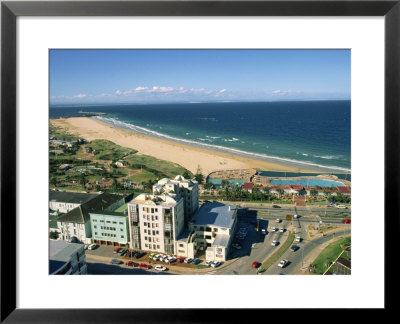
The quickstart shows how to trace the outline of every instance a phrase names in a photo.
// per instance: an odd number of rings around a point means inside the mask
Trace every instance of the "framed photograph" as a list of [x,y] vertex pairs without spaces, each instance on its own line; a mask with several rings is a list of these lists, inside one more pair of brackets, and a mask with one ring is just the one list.
[[[400,5],[398,1],[128,1],[124,2],[4,1],[1,6],[2,72],[1,136],[2,140],[1,209],[1,320],[7,322],[85,322],[89,320],[116,321],[208,321],[220,321],[243,309],[312,308],[390,308],[387,261],[397,230],[389,216],[398,214],[398,160]],[[306,297],[287,300],[287,292]]]

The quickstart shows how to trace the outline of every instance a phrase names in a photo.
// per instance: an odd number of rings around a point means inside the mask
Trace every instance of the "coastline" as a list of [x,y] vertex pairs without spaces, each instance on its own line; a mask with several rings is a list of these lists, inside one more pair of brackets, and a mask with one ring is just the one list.
[[203,174],[207,175],[212,172],[220,170],[247,169],[253,168],[268,171],[307,172],[338,172],[337,170],[320,167],[299,166],[297,163],[268,161],[264,160],[249,158],[244,156],[202,148],[192,145],[185,144],[133,132],[133,131],[115,127],[90,117],[73,117],[69,118],[64,118],[50,119],[50,123],[66,130],[70,133],[78,135],[90,141],[97,139],[104,139],[109,140],[121,146],[137,150],[139,154],[149,155],[156,158],[176,163],[195,173],[199,165]]

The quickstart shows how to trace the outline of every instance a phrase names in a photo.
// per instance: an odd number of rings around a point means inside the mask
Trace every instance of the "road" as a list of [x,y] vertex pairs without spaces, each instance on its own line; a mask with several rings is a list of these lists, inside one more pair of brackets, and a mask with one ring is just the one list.
[[[266,275],[291,274],[295,273],[299,268],[303,268],[305,270],[308,265],[302,260],[306,260],[309,255],[316,249],[320,248],[325,243],[329,242],[332,238],[336,238],[342,236],[346,234],[349,235],[349,231],[340,230],[335,232],[335,234],[331,233],[314,239],[310,241],[304,240],[300,243],[294,243],[300,247],[300,249],[294,252],[289,249],[286,252],[278,261],[269,268],[266,272],[262,273]],[[279,261],[283,259],[289,260],[289,264],[283,269],[278,266]]]

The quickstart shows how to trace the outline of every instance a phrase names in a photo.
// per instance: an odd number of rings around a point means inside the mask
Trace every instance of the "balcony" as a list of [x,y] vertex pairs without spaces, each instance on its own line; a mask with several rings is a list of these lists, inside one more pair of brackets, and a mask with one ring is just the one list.
[[166,224],[165,222],[164,226],[164,230],[167,231],[172,231],[172,224]]

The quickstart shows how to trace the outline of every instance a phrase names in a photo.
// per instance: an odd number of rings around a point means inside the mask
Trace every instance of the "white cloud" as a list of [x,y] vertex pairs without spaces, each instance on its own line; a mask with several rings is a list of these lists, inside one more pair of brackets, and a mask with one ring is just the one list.
[[87,94],[76,94],[78,95],[74,95],[73,98],[83,98],[87,97]]

